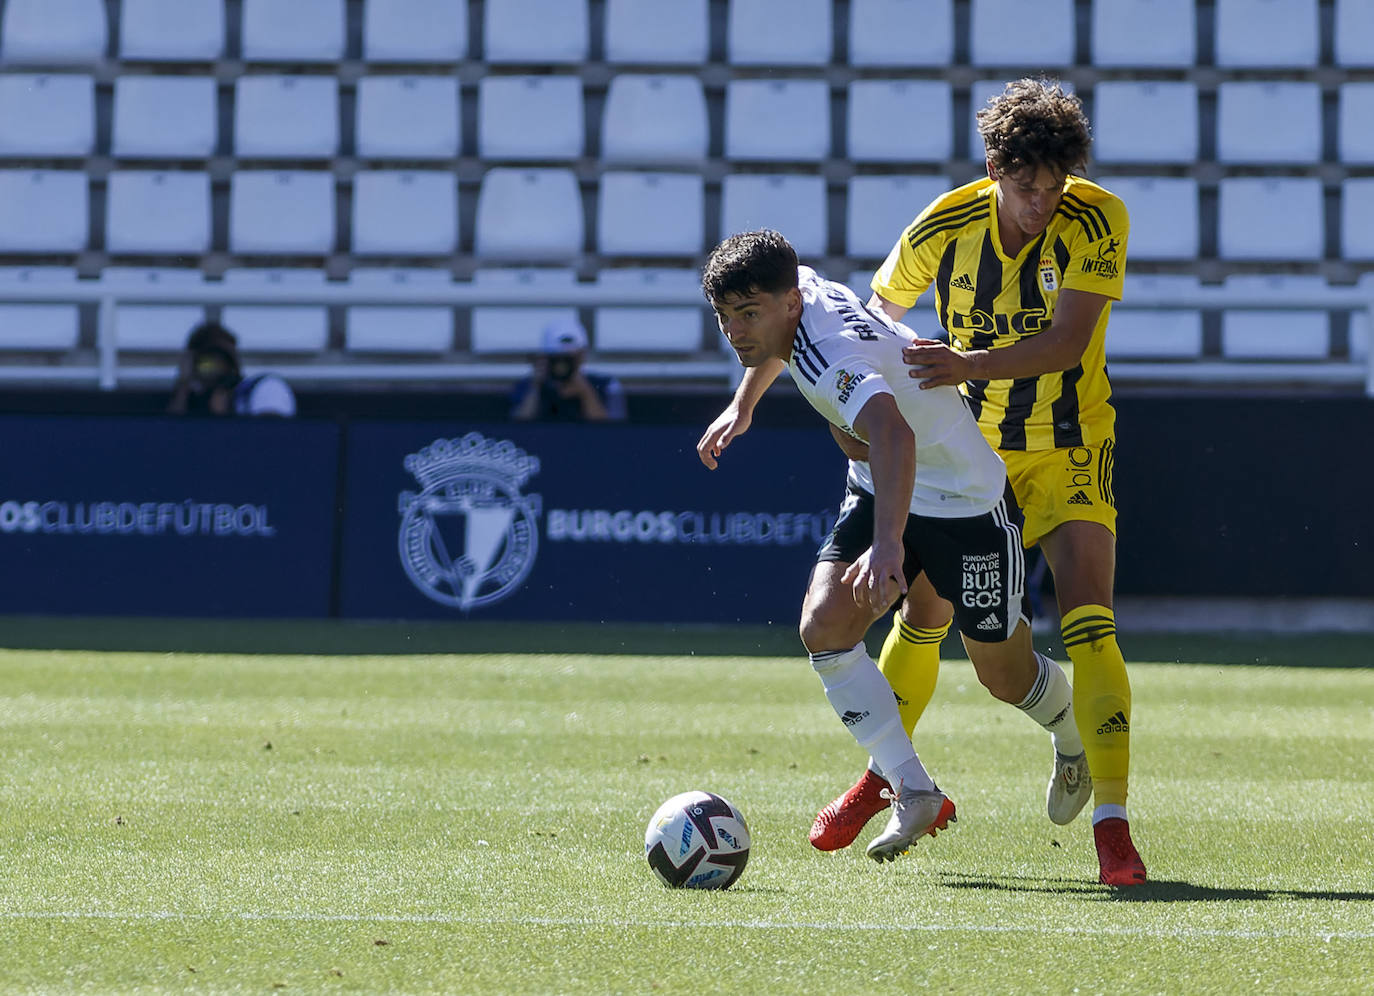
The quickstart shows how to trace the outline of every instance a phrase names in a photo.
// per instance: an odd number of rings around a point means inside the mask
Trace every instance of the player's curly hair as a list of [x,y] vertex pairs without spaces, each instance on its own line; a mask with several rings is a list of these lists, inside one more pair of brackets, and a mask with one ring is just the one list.
[[774,230],[755,230],[730,236],[715,247],[705,264],[702,277],[702,290],[709,301],[720,301],[731,295],[747,296],[758,292],[777,294],[798,286],[799,281],[797,253],[786,238]]
[[1080,100],[1055,80],[1024,78],[1011,82],[976,115],[979,134],[983,139],[991,165],[999,173],[1014,173],[1024,168],[1046,166],[1059,173],[1083,172],[1086,168],[1091,142],[1090,128]]

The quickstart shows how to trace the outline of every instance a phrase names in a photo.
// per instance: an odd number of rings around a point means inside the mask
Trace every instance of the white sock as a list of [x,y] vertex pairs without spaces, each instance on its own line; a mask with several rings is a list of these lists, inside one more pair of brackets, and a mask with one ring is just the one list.
[[1092,821],[1093,825],[1110,818],[1119,818],[1127,821],[1127,810],[1124,805],[1112,804],[1103,804],[1095,807],[1092,816]]
[[828,701],[856,741],[865,749],[895,790],[901,785],[928,790],[935,788],[933,782],[918,758],[904,729],[892,690],[867,652],[863,642],[848,650],[814,653],[810,655],[812,665],[820,678]]
[[1038,673],[1029,693],[1017,707],[1051,733],[1054,749],[1064,757],[1075,757],[1083,752],[1084,747],[1077,729],[1072,708],[1072,691],[1069,681],[1058,663],[1037,652]]

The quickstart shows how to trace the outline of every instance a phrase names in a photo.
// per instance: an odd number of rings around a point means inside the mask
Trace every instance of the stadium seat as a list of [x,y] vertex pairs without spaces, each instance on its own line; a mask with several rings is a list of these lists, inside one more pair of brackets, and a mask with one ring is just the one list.
[[86,249],[89,232],[89,192],[86,172],[80,170],[0,169],[0,252],[73,254]]
[[[601,353],[653,353],[692,354],[702,349],[705,314],[701,307],[647,306],[608,306],[595,308],[592,337],[594,348]],[[696,291],[700,288],[699,272],[688,269],[646,268],[602,270],[598,275],[597,286],[612,290],[631,288]]]
[[732,80],[726,84],[724,153],[727,159],[766,161],[818,161],[828,155],[830,143],[829,86],[824,80],[749,80]]
[[[1221,320],[1221,353],[1228,359],[1260,359],[1325,360],[1330,354],[1330,320],[1325,310],[1282,310],[1260,307],[1225,308]],[[1321,293],[1328,287],[1321,277],[1312,275],[1268,274],[1243,274],[1229,277],[1223,282],[1225,290],[1244,297],[1272,298],[1276,303],[1289,299],[1294,292]]]
[[0,75],[0,157],[64,158],[86,156],[92,152],[95,135],[95,90],[93,76],[73,74],[8,74]]
[[234,151],[239,158],[288,159],[328,158],[336,155],[339,145],[339,102],[338,81],[332,76],[282,75],[243,75],[235,83]]
[[47,351],[64,352],[77,347],[79,335],[79,310],[76,304],[22,303],[3,303],[3,294],[7,288],[51,285],[57,290],[77,283],[76,269],[67,267],[0,267],[0,350]]
[[953,156],[953,129],[952,88],[948,82],[936,80],[903,80],[857,79],[849,84],[847,115],[847,153],[850,160],[857,162],[943,162]]
[[1321,260],[1324,248],[1323,200],[1321,179],[1313,177],[1226,177],[1219,182],[1218,253],[1222,259]]
[[722,182],[720,235],[724,237],[741,232],[763,228],[773,228],[783,233],[801,256],[820,256],[827,251],[827,214],[825,181],[821,176],[776,174],[726,175]]
[[148,61],[205,62],[217,60],[223,55],[226,35],[225,0],[123,0],[120,10],[119,29],[119,55],[124,60]]
[[[344,337],[345,349],[350,352],[406,354],[442,354],[452,348],[454,332],[454,308],[446,306],[420,305],[353,305],[346,309]],[[437,268],[359,267],[349,273],[349,285],[358,288],[393,288],[398,289],[451,286],[452,278],[447,270]]]
[[[225,304],[220,321],[238,337],[241,353],[318,353],[327,347],[328,315],[324,305],[281,305]],[[324,287],[325,273],[314,267],[298,269],[263,269],[229,268],[223,274],[223,286],[247,289],[285,287],[304,289]]]
[[[554,322],[578,322],[577,308],[567,306],[540,305],[521,307],[497,306],[476,306],[471,309],[470,349],[476,354],[503,353],[532,353],[539,349],[543,328]],[[518,300],[522,291],[531,288],[572,288],[576,283],[574,270],[568,269],[547,269],[529,268],[507,269],[479,269],[474,272],[472,280],[474,286],[501,291],[504,297]]]
[[213,77],[172,75],[120,75],[114,81],[111,153],[115,158],[207,159],[215,153],[218,139],[216,83]]
[[229,251],[236,254],[298,256],[325,255],[333,251],[335,240],[335,193],[332,173],[325,171],[305,171],[239,170],[230,176]]
[[242,0],[242,58],[249,62],[334,62],[343,58],[345,50],[345,0],[293,0],[285,4],[278,0]]
[[1321,159],[1321,91],[1316,82],[1222,82],[1217,89],[1217,160],[1224,163],[1291,163],[1314,164]]
[[529,160],[572,159],[581,155],[584,147],[584,105],[581,79],[576,76],[487,76],[480,81],[478,91],[478,155],[486,160]]
[[[205,308],[200,305],[121,304],[115,307],[113,330],[116,345],[119,350],[175,353],[182,349],[191,330],[205,319]],[[205,282],[201,271],[195,269],[164,267],[114,267],[102,269],[101,281],[130,294],[155,294],[161,287],[203,287]]]
[[727,28],[727,54],[731,64],[748,66],[825,65],[831,60],[833,40],[831,0],[790,0],[784,12],[774,0],[730,0]]
[[460,110],[459,85],[456,77],[446,76],[365,76],[358,80],[356,91],[356,153],[362,159],[440,159],[456,157],[460,151]]
[[103,58],[109,40],[105,0],[6,0],[0,23],[0,59],[6,63],[95,63]]
[[[1374,327],[1369,308],[1354,310],[1350,315],[1348,329],[1348,349],[1351,360],[1367,361],[1370,355],[1371,341],[1374,337]],[[1365,292],[1367,298],[1374,299],[1374,273],[1366,273],[1357,282],[1356,286]]]
[[448,255],[457,248],[458,234],[457,178],[449,171],[413,171],[379,170],[356,172],[353,181],[352,221],[352,252],[358,255],[384,255],[407,256]]
[[112,255],[196,255],[209,251],[211,243],[211,196],[209,175],[204,172],[116,170],[108,173],[105,248]]
[[1374,118],[1374,82],[1343,82],[1339,88],[1338,133],[1338,149],[1340,160],[1347,164],[1374,164],[1374,128],[1369,127]]
[[475,252],[478,256],[509,259],[566,259],[582,252],[585,235],[584,213],[576,174],[566,169],[530,169],[492,168],[482,178],[477,200],[475,230]]
[[906,226],[935,198],[953,187],[946,176],[856,176],[849,181],[846,214],[846,236],[845,253],[851,257],[886,257]]
[[597,247],[605,255],[649,257],[677,256],[692,257],[702,252],[704,240],[703,216],[704,182],[700,174],[606,171],[601,174],[597,219]]
[[1215,60],[1217,66],[1225,68],[1261,67],[1267,68],[1284,67],[1309,69],[1317,65],[1319,54],[1319,31],[1318,0],[1215,0]]
[[851,0],[848,42],[849,65],[860,67],[905,67],[909,66],[944,67],[954,62],[954,0]]
[[1183,81],[1103,81],[1094,90],[1094,157],[1099,162],[1168,163],[1193,163],[1198,157],[1199,143],[1198,91],[1195,83]]
[[589,56],[589,0],[501,0],[501,3],[486,3],[483,24],[484,59],[490,63],[561,64],[582,62]]
[[365,0],[363,11],[363,57],[366,61],[396,63],[450,63],[466,59],[468,46],[468,0]]
[[1092,5],[1091,26],[1091,50],[1093,64],[1104,67],[1191,68],[1195,62],[1197,21],[1195,0],[1113,0],[1109,3],[1100,0]]
[[1189,177],[1146,177],[1108,177],[1101,180],[1103,186],[1123,199],[1129,213],[1131,227],[1128,242],[1128,260],[1194,259],[1199,253],[1199,190],[1197,181]]
[[1137,360],[1166,359],[1199,359],[1204,345],[1201,311],[1129,307],[1131,302],[1143,294],[1166,298],[1177,292],[1196,292],[1201,286],[1196,276],[1176,274],[1128,274],[1124,276],[1123,303],[1113,307],[1107,327],[1105,345],[1108,362],[1124,359]]
[[608,63],[667,64],[695,67],[707,62],[709,54],[709,25],[707,0],[675,0],[670,4],[649,4],[639,0],[606,0],[605,27],[605,58]]
[[1344,178],[1341,185],[1341,254],[1344,259],[1365,261],[1374,260],[1374,177],[1365,176]]
[[1019,0],[972,0],[970,39],[971,63],[976,66],[1060,67],[1073,65],[1075,29],[1072,0],[1045,0],[1032,4]]
[[1335,60],[1338,66],[1367,68],[1374,67],[1374,6],[1366,0],[1335,0],[1334,27]]
[[648,75],[622,74],[612,78],[607,90],[601,133],[601,157],[607,163],[667,163],[698,162],[706,157],[708,150],[708,119],[706,99],[701,79],[693,75]]

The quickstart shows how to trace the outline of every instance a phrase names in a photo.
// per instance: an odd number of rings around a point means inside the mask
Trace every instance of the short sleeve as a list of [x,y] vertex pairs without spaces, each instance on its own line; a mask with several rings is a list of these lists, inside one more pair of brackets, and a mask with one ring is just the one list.
[[1074,226],[1069,246],[1070,258],[1062,284],[1063,289],[1076,290],[1100,294],[1117,301],[1122,299],[1129,231],[1129,217],[1123,201],[1113,195],[1109,195],[1089,210],[1079,213],[1080,223]]

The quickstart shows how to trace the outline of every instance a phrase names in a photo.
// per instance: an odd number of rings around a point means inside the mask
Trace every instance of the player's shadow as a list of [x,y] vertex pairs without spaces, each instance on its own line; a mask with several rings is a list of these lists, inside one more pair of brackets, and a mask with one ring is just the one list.
[[982,876],[943,872],[940,876],[942,886],[955,889],[1064,894],[1078,894],[1096,901],[1139,902],[1267,901],[1274,900],[1374,901],[1374,891],[1350,891],[1271,889],[1204,886],[1182,881],[1154,880],[1127,888],[1115,889],[1080,880],[1013,876]]

